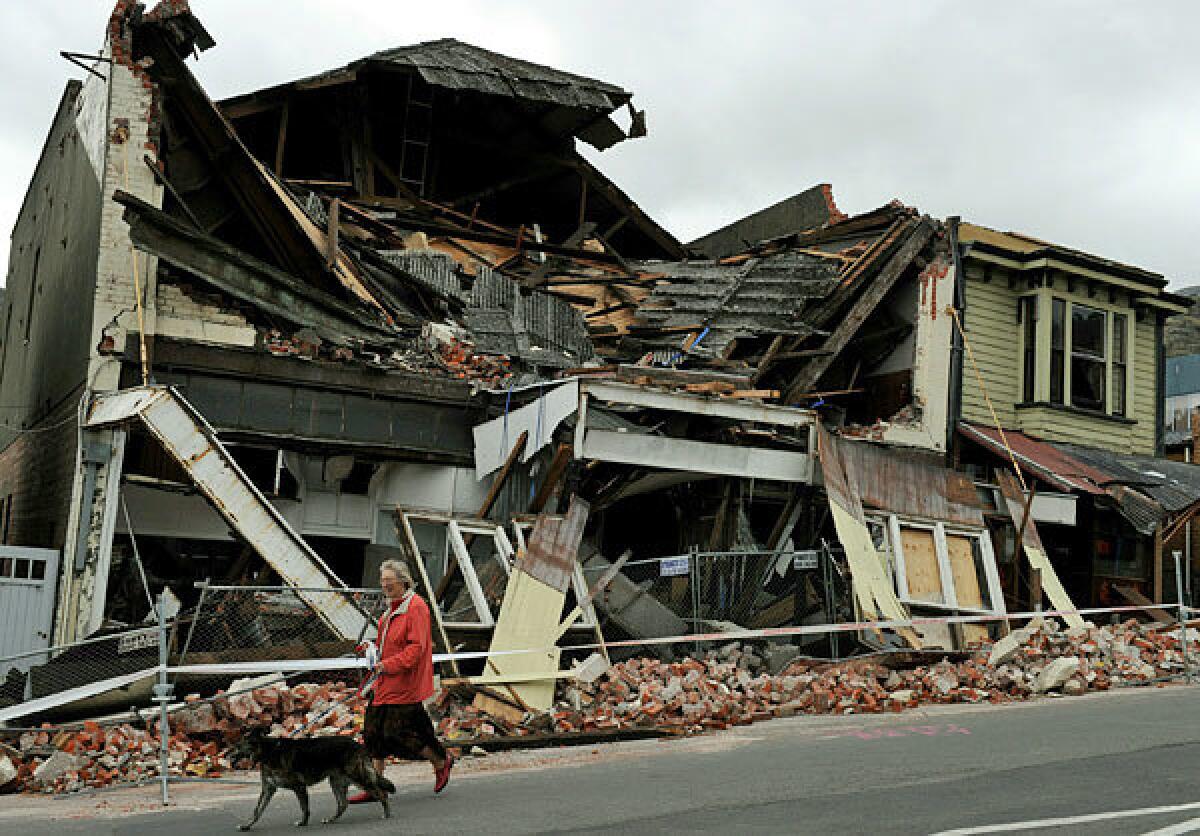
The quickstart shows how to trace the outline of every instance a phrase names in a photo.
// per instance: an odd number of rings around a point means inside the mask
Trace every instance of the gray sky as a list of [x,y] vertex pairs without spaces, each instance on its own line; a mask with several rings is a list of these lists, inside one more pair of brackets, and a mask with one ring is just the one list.
[[[1188,2],[830,2],[561,2],[396,2],[392,0],[192,0],[193,9],[218,42],[193,68],[214,99],[330,69],[380,49],[446,36],[622,85],[648,113],[649,136],[590,157],[653,216],[685,241],[818,182],[831,182],[840,209],[853,214],[897,198],[935,216],[955,215],[1001,229],[1012,229],[1164,273],[1175,287],[1200,283],[1194,240],[1200,232],[1200,56],[1200,4]],[[78,70],[59,57],[59,50],[93,52],[100,46],[111,0],[0,3],[0,105],[0,228],[0,257],[5,263],[13,224],[63,86]]]

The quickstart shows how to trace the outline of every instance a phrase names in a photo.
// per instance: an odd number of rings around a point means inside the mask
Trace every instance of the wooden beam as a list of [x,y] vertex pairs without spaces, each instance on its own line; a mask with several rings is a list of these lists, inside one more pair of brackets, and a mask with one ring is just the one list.
[[829,336],[821,348],[829,350],[829,354],[814,358],[795,378],[785,397],[786,402],[790,402],[801,393],[813,388],[841,351],[854,336],[933,236],[933,227],[930,219],[922,218],[898,250],[855,302],[848,313]]
[[564,443],[559,445],[549,468],[546,476],[530,504],[528,511],[535,514],[543,510],[561,479],[572,457],[572,445]]
[[290,106],[290,102],[285,101],[281,109],[280,113],[277,139],[274,162],[274,173],[279,177],[283,178],[283,166],[285,154],[286,138],[289,119]]
[[327,264],[332,268],[337,262],[339,254],[339,213],[340,201],[337,197],[330,201],[328,213],[326,234],[327,240]]
[[1153,603],[1161,603],[1163,599],[1163,543],[1162,526],[1157,526],[1155,530],[1152,581],[1153,579]]

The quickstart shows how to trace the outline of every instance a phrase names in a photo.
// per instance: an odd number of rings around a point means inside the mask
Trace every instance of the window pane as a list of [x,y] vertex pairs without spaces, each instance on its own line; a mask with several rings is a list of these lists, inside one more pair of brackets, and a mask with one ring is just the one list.
[[1065,300],[1055,299],[1052,302],[1052,318],[1051,337],[1052,347],[1050,361],[1050,403],[1064,404],[1065,331]]
[[1112,395],[1113,413],[1123,417],[1126,413],[1125,397],[1127,381],[1126,380],[1126,369],[1124,363],[1114,363],[1113,368],[1113,391]]
[[1124,363],[1126,359],[1127,317],[1122,314],[1113,314],[1113,338],[1112,342],[1113,350],[1113,358],[1114,362]]
[[0,558],[0,578],[11,577],[12,571],[12,566],[13,562],[11,558]]
[[43,560],[34,560],[32,563],[31,579],[36,580],[45,580],[46,562]]
[[990,591],[983,564],[983,553],[977,537],[947,533],[946,540],[948,555],[954,581],[957,601],[960,607],[979,609],[992,609]]
[[1033,401],[1035,396],[1036,347],[1037,299],[1033,297],[1025,297],[1020,300],[1020,310],[1023,328],[1023,400],[1028,403]]
[[1071,310],[1072,326],[1071,349],[1071,367],[1072,371],[1071,398],[1072,405],[1086,409],[1105,410],[1105,388],[1107,369],[1105,358],[1107,316],[1104,311],[1073,303]]
[[1106,315],[1104,311],[1076,304],[1072,304],[1072,354],[1085,354],[1103,359],[1105,355],[1105,337]]
[[30,570],[30,561],[27,559],[17,559],[15,562],[15,569],[13,577],[17,579],[28,579]]
[[1084,355],[1073,355],[1072,362],[1071,403],[1075,406],[1086,409],[1103,410],[1104,406],[1106,365],[1103,360],[1096,360]]
[[1054,299],[1052,306],[1052,333],[1051,335],[1053,348],[1061,349],[1065,348],[1064,335],[1065,311],[1065,301],[1060,299]]

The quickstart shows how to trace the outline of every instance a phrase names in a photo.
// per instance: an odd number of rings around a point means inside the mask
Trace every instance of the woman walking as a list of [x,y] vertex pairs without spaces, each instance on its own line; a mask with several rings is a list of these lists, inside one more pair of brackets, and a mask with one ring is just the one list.
[[[430,761],[435,773],[435,792],[441,792],[448,782],[453,759],[437,738],[433,725],[423,703],[434,694],[431,623],[428,605],[415,591],[412,577],[406,565],[398,560],[385,560],[380,568],[380,585],[388,601],[388,609],[379,620],[377,640],[380,661],[375,669],[376,676],[364,722],[364,742],[377,770],[383,773],[387,756]],[[368,793],[362,792],[349,799],[353,803],[365,803],[374,800]]]

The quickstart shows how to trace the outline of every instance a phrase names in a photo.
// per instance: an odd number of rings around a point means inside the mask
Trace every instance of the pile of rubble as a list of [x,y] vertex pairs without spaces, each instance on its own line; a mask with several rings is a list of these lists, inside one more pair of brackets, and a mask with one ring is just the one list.
[[[836,663],[801,658],[782,664],[787,649],[777,644],[766,648],[736,642],[674,662],[639,657],[616,663],[593,681],[564,685],[554,711],[512,719],[485,713],[448,690],[431,706],[441,735],[452,746],[466,747],[481,739],[646,728],[668,733],[689,734],[798,714],[890,713],[933,703],[1000,703],[1049,692],[1071,694],[1160,681],[1185,671],[1178,630],[1161,630],[1131,621],[1109,627],[1063,630],[1054,620],[1037,621],[954,663],[947,657],[933,664],[904,668],[888,655]],[[353,735],[361,731],[363,701],[352,686],[342,682],[287,685],[275,676],[232,683],[228,693],[206,701],[193,694],[171,717],[168,769],[171,776],[215,776],[227,769],[249,767],[230,750],[247,727],[269,724],[274,734]],[[157,725],[151,721],[147,730],[123,723],[105,728],[91,722],[74,731],[39,730],[20,734],[17,747],[0,747],[0,790],[62,792],[156,778],[160,771]],[[1191,658],[1200,658],[1200,631],[1187,630]]]

